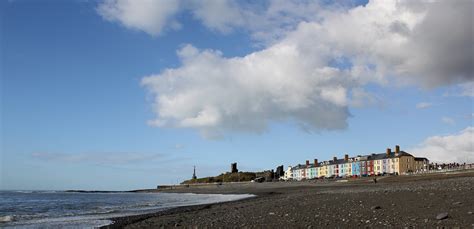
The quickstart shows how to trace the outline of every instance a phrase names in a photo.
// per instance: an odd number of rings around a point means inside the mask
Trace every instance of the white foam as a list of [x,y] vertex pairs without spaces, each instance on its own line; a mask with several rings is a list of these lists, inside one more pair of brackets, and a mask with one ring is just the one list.
[[5,216],[0,216],[0,222],[4,222],[2,223],[13,221],[14,217],[9,215]]
[[[127,216],[150,213],[171,208],[183,206],[190,206],[200,204],[206,204],[224,202],[252,197],[255,196],[250,194],[236,195],[210,194],[195,194],[189,193],[185,194],[166,193],[150,194],[152,198],[147,199],[147,201],[142,201],[138,198],[138,202],[125,202],[121,205],[100,205],[92,208],[87,205],[78,212],[70,212],[50,215],[42,215],[37,211],[31,218],[24,214],[14,215],[15,217],[9,215],[5,216],[0,216],[1,227],[12,228],[29,228],[48,227],[59,228],[63,227],[88,228],[103,226],[113,223],[110,218]],[[60,209],[60,205],[53,209]],[[118,195],[116,194],[106,194],[109,195]],[[75,194],[81,196],[84,194]],[[92,197],[97,194],[91,194]],[[117,194],[121,196],[126,194]],[[124,196],[122,198],[129,198]],[[139,197],[144,194],[140,194]]]

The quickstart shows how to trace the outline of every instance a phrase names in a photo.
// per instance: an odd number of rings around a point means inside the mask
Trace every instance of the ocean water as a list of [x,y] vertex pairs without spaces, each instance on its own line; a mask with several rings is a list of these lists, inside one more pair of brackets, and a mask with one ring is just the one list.
[[222,202],[236,200],[251,197],[254,195],[251,195],[192,194],[156,193],[80,193],[56,191],[0,191],[0,227],[11,228],[91,228],[111,224],[112,222],[108,218],[150,213],[175,207]]

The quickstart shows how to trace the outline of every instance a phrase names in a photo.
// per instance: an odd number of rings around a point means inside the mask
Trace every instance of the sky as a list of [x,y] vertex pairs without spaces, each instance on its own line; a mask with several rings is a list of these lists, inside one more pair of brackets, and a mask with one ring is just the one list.
[[322,161],[348,154],[352,156],[383,152],[398,145],[406,152],[438,162],[474,163],[474,103],[473,2],[468,0],[431,2],[405,1],[214,1],[83,0],[63,1],[10,0],[0,2],[0,54],[1,117],[0,189],[39,190],[91,189],[96,190],[127,190],[154,187],[158,184],[173,184],[191,178],[194,164],[198,177],[217,175],[229,170],[231,162],[237,162],[240,171],[258,171],[272,169],[279,165],[297,165],[316,158]]

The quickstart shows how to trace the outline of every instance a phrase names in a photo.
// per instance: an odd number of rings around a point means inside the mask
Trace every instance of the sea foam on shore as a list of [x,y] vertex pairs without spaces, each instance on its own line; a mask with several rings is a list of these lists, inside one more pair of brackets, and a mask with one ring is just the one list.
[[66,227],[78,227],[82,228],[104,226],[112,223],[111,218],[134,215],[151,213],[176,207],[232,201],[254,196],[249,194],[236,195],[176,193],[87,193],[61,192],[0,191],[0,227],[28,228],[35,227],[55,227],[59,228]]

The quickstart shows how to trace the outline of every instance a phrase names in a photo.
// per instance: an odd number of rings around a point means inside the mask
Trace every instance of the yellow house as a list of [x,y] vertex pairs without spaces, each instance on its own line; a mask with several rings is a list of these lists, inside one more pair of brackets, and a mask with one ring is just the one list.
[[327,165],[320,165],[318,168],[318,177],[325,177],[327,173]]

